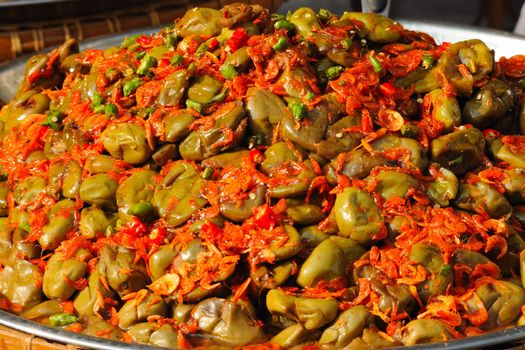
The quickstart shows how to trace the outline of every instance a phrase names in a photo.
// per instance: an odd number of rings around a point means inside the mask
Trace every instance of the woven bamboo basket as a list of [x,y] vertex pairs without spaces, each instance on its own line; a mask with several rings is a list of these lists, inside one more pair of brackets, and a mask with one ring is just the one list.
[[[142,4],[138,1],[121,1],[134,6],[127,6],[122,10],[114,10],[96,14],[34,22],[4,24],[5,20],[0,22],[0,62],[10,60],[19,56],[61,44],[65,40],[69,38],[76,38],[80,40],[111,34],[123,32],[139,28],[164,25],[172,23],[174,19],[183,15],[187,9],[197,6],[219,8],[237,0],[205,0],[197,1],[175,0],[150,1]],[[53,342],[16,330],[2,326],[0,326],[0,350],[77,350],[81,348],[75,346]],[[248,3],[256,3],[275,11],[283,0],[242,0]],[[65,11],[71,15],[73,11]],[[116,2],[110,2],[114,7]],[[30,14],[27,18],[34,18]]]
[[[207,0],[193,1],[183,0],[129,1],[118,0],[114,1],[105,1],[112,10],[87,14],[86,4],[90,5],[91,1],[75,1],[66,3],[72,8],[64,8],[63,3],[54,4],[55,8],[37,9],[36,11],[52,11],[59,15],[63,13],[69,16],[37,21],[31,20],[36,16],[35,9],[28,8],[28,14],[23,16],[24,20],[16,20],[21,14],[14,14],[8,18],[15,18],[14,22],[6,24],[6,19],[0,17],[0,62],[10,60],[19,56],[58,45],[68,38],[75,38],[79,40],[117,33],[145,27],[164,25],[172,23],[174,19],[183,15],[186,10],[195,6],[219,8],[227,4],[239,1],[240,0]],[[276,10],[283,0],[244,0],[243,2],[260,4],[272,10]],[[91,11],[101,10],[99,5],[101,1],[94,1]],[[122,5],[121,9],[114,9],[118,3]],[[6,16],[3,8],[0,16]]]

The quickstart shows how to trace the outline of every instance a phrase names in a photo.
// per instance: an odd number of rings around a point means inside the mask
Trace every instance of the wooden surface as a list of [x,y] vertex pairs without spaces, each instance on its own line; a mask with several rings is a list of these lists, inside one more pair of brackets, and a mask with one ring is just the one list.
[[34,336],[7,328],[3,326],[0,326],[0,349],[3,350],[80,350],[80,348],[69,345],[65,345],[56,343],[52,343]]
[[[219,8],[237,0],[202,0],[198,1],[178,0],[155,0],[138,5],[136,1],[130,1],[130,5],[122,7],[122,9],[95,13],[78,17],[70,17],[34,22],[35,21],[26,22],[22,19],[15,23],[7,23],[0,21],[0,58],[0,62],[9,60],[25,54],[41,50],[45,48],[58,45],[68,38],[74,38],[81,40],[140,28],[170,24],[177,18],[182,16],[187,9],[197,6]],[[244,2],[260,4],[272,10],[276,10],[283,0],[247,0]]]

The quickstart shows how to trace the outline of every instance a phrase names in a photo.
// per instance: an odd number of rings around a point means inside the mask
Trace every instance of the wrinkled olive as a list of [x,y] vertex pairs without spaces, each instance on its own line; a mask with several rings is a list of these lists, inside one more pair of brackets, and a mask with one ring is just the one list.
[[47,263],[43,278],[43,284],[42,289],[44,293],[48,298],[63,301],[68,299],[75,291],[75,289],[70,282],[75,282],[83,278],[87,270],[87,264],[85,261],[90,257],[90,253],[84,249],[80,249],[70,258],[65,259],[62,253],[58,252],[54,254]]
[[79,190],[80,198],[85,202],[92,204],[111,210],[116,209],[116,193],[119,185],[117,181],[107,174],[96,174],[84,179]]
[[323,332],[319,342],[322,346],[328,346],[337,348],[341,348],[347,345],[355,338],[361,335],[364,329],[372,320],[372,316],[363,305],[359,305],[352,307],[340,314],[334,323]]
[[145,161],[149,158],[151,151],[150,147],[146,138],[146,132],[140,125],[128,122],[128,123],[115,124],[104,130],[101,136],[102,141],[106,150],[115,158],[122,159],[127,162],[134,165],[139,164]]
[[512,213],[512,208],[510,204],[504,196],[491,186],[489,184],[482,182],[478,182],[474,184],[469,184],[467,183],[460,185],[458,195],[454,202],[457,207],[463,209],[480,213],[485,212],[490,216],[494,218],[500,218],[503,216],[507,217]]
[[167,308],[164,301],[160,296],[150,293],[145,290],[142,290],[137,293],[142,294],[144,291],[144,297],[139,300],[135,299],[132,299],[128,301],[122,306],[118,312],[119,322],[119,327],[123,329],[127,328],[139,322],[144,321],[150,316],[156,315],[161,316],[166,316]]

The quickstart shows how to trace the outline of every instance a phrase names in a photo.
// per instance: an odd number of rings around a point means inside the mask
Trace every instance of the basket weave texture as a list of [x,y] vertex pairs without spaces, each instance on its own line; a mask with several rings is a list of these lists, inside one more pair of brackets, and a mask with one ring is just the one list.
[[[123,9],[77,17],[66,18],[37,22],[22,22],[11,24],[0,24],[0,62],[12,59],[18,56],[61,44],[65,39],[74,38],[81,40],[146,27],[164,25],[172,23],[174,19],[183,15],[187,9],[197,6],[219,8],[227,4],[240,1],[238,0],[202,0],[198,1],[176,0],[157,0],[147,2],[143,4],[123,7]],[[256,3],[275,11],[283,0],[243,0],[248,3]]]

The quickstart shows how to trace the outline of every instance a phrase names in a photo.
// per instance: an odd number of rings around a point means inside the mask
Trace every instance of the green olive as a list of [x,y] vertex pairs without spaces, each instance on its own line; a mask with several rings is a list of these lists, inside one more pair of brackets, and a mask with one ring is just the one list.
[[12,303],[19,305],[25,309],[33,307],[42,301],[43,295],[41,286],[42,284],[43,275],[40,269],[36,266],[27,261],[20,259],[15,259],[14,263],[10,266],[6,266],[0,273],[0,294],[4,296]]
[[290,22],[294,25],[297,32],[300,35],[304,38],[306,38],[312,34],[312,30],[316,28],[320,28],[320,24],[317,18],[316,14],[311,8],[307,7],[301,7],[294,11],[289,18],[289,22]]
[[110,156],[99,154],[88,157],[86,161],[85,166],[85,170],[92,174],[96,174],[112,172],[118,172],[119,170],[116,164],[116,159]]
[[188,85],[188,82],[190,77],[188,71],[183,69],[184,70],[179,70],[173,73],[167,77],[161,90],[158,99],[158,103],[162,106],[178,106],[181,100]]
[[381,212],[370,195],[364,191],[353,187],[349,187],[337,195],[334,207],[335,218],[341,235],[351,238],[361,244],[369,244],[383,237],[386,233],[386,228],[383,221]]
[[214,36],[220,33],[221,29],[220,20],[222,16],[221,12],[218,10],[210,8],[196,7],[195,8],[188,10],[182,18],[177,22],[176,29],[176,33],[184,38],[193,35]]
[[381,44],[385,44],[399,41],[401,36],[400,33],[401,26],[393,20],[378,14],[361,12],[344,12],[340,18],[340,22],[349,20],[357,24],[359,31],[359,35],[373,42]]
[[402,344],[406,346],[434,342],[442,342],[452,338],[453,337],[441,321],[434,319],[416,319],[408,323],[404,329],[402,336]]
[[253,216],[253,209],[265,203],[266,187],[261,185],[256,187],[255,191],[251,192],[248,197],[242,200],[225,201],[220,203],[220,212],[223,216],[232,221],[237,222],[241,222],[248,219]]
[[56,248],[66,237],[67,233],[75,227],[74,219],[76,215],[76,202],[67,199],[64,199],[53,205],[47,215],[48,223],[42,227],[42,235],[37,239],[43,250],[51,250]]
[[327,324],[336,318],[338,310],[338,302],[333,299],[316,299],[297,297],[287,295],[282,291],[278,289],[271,289],[266,296],[266,305],[269,311],[275,315],[281,315],[291,319],[295,320],[308,330],[315,330]]
[[246,107],[248,114],[248,123],[251,134],[256,135],[264,135],[264,144],[271,144],[273,133],[273,126],[279,123],[284,115],[289,113],[286,109],[284,101],[278,96],[267,90],[253,87],[248,89],[246,100]]
[[113,158],[122,159],[127,162],[134,165],[142,163],[148,159],[151,153],[150,147],[146,138],[146,133],[143,127],[137,124],[126,122],[128,123],[113,124],[102,132],[101,139],[105,148]]
[[433,202],[443,207],[449,206],[450,201],[455,199],[457,195],[459,186],[459,182],[457,178],[454,173],[447,169],[439,166],[435,180],[428,186],[427,194],[431,198]]
[[[135,262],[135,251],[119,246],[105,245],[100,254],[100,258],[98,268],[100,275],[106,278],[110,287],[118,293],[121,297],[133,292],[135,292],[143,288],[150,282],[142,259]],[[121,272],[126,270],[126,274]]]
[[334,323],[323,332],[319,342],[322,346],[328,346],[336,348],[341,348],[349,344],[354,339],[360,336],[363,331],[372,320],[372,316],[363,305],[360,305],[352,307],[340,314]]
[[76,312],[81,316],[94,315],[104,306],[98,304],[98,299],[100,295],[104,298],[108,298],[115,299],[115,293],[111,290],[106,289],[100,278],[100,274],[97,267],[94,271],[90,273],[88,280],[88,285],[82,290],[78,294],[75,298],[73,304]]
[[64,301],[70,298],[75,291],[75,289],[70,282],[75,282],[83,278],[87,271],[87,264],[85,261],[90,257],[90,253],[84,249],[80,249],[76,251],[75,255],[70,258],[65,259],[62,253],[58,252],[54,254],[47,263],[43,278],[43,284],[42,289],[45,295],[51,299]]
[[[122,220],[128,220],[132,214],[137,216],[137,214],[132,213],[133,209],[138,205],[151,202],[154,196],[156,183],[153,179],[157,174],[156,172],[144,169],[145,170],[140,170],[134,173],[120,184],[116,192],[116,202],[119,212],[119,218]],[[138,215],[144,218],[152,213],[145,213],[145,215]]]
[[427,153],[419,142],[410,138],[399,137],[394,135],[386,135],[381,138],[372,144],[373,149],[380,152],[388,151],[394,149],[405,149],[409,152],[410,156],[408,160],[403,159],[403,157],[395,161],[396,165],[404,168],[408,168],[415,166],[422,171],[427,170],[428,164]]
[[132,299],[128,301],[122,306],[118,312],[119,322],[119,326],[121,329],[125,329],[139,322],[144,321],[150,316],[166,316],[167,312],[167,308],[165,302],[160,296],[150,293],[145,290],[142,290],[137,293],[145,293],[144,297],[139,301],[136,299]]
[[374,176],[370,175],[364,180],[375,183],[374,191],[380,194],[387,201],[393,198],[399,197],[400,198],[405,198],[410,189],[414,189],[418,187],[418,183],[415,178],[407,174],[396,171],[383,171]]
[[481,163],[482,157],[484,153],[485,141],[482,133],[478,129],[472,128],[460,128],[459,130],[439,137],[435,139],[431,142],[431,148],[432,160],[438,163],[443,167],[448,169],[456,175],[462,175],[478,167]]
[[204,76],[197,77],[191,85],[188,90],[188,98],[191,100],[200,104],[206,104],[212,102],[213,98],[220,92],[223,85],[220,81],[214,78],[209,75],[202,75]]
[[293,220],[293,222],[299,225],[310,225],[319,222],[325,218],[325,215],[322,209],[318,206],[314,204],[306,203],[302,201],[293,199],[287,199],[286,201],[287,207],[286,212],[289,217]]
[[195,121],[195,117],[190,113],[184,110],[178,112],[170,113],[164,118],[165,141],[174,143],[179,141],[190,133],[189,126]]
[[299,124],[291,113],[283,113],[280,125],[283,138],[291,141],[303,148],[307,150],[315,152],[317,148],[317,144],[322,140],[328,126],[328,108],[327,104],[319,104],[311,110],[306,112]]
[[512,213],[512,208],[510,204],[504,196],[491,186],[489,184],[482,182],[478,182],[474,184],[469,184],[467,183],[460,185],[458,195],[454,202],[457,207],[463,209],[480,213],[486,212],[489,216],[500,219],[503,216],[507,217]]
[[366,251],[352,239],[334,236],[331,236],[318,245],[312,252],[301,267],[297,276],[297,283],[302,287],[313,286],[322,279],[328,281],[334,278],[346,276],[354,262],[358,260]]
[[455,127],[458,127],[461,123],[461,112],[459,104],[455,97],[447,95],[443,89],[435,89],[427,94],[431,104],[433,118],[443,124],[444,130],[443,128],[444,133],[449,133],[453,131]]
[[443,257],[438,248],[432,245],[421,243],[416,243],[412,248],[409,255],[410,259],[420,264],[435,276],[433,279],[425,281],[418,285],[418,291],[420,296],[423,300],[428,301],[433,296],[441,295],[445,293],[447,288],[452,282],[452,273],[450,265],[445,265]]
[[80,198],[85,202],[105,208],[109,210],[113,210],[116,209],[116,193],[119,185],[117,181],[107,174],[96,174],[84,179],[79,190]]
[[84,236],[88,238],[94,238],[100,234],[105,234],[109,227],[115,227],[117,218],[115,215],[107,213],[97,207],[93,206],[82,209],[80,217],[79,227],[80,233]]
[[232,347],[238,346],[241,347],[248,344],[264,340],[264,334],[255,317],[247,306],[240,302],[236,303],[225,299],[215,298],[209,298],[196,305],[191,314],[192,321],[203,333],[207,335],[217,344]]

